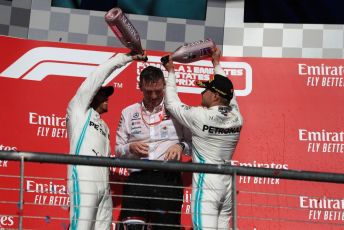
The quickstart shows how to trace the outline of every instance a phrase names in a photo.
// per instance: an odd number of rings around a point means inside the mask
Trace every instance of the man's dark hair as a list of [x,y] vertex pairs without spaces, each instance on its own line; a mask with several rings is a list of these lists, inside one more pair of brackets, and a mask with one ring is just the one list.
[[94,97],[90,105],[90,107],[94,109],[95,110],[97,109],[100,104],[106,100],[107,96],[105,95],[106,94],[100,91],[98,91],[96,95]]
[[146,82],[156,82],[162,78],[165,85],[165,79],[163,73],[161,69],[153,66],[149,66],[142,70],[142,71],[140,74],[140,79],[139,86],[142,87],[143,80]]
[[93,99],[90,105],[90,107],[96,110],[100,104],[107,100],[114,92],[114,87],[112,86],[104,86],[106,87],[101,87],[96,94]]

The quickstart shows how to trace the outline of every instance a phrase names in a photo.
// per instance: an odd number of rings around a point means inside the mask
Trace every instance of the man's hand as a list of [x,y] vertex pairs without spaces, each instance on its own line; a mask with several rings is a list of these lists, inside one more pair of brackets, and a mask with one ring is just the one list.
[[213,51],[212,54],[212,62],[214,67],[218,65],[219,65],[221,56],[221,50],[217,47],[216,47],[211,51]]
[[174,70],[174,67],[172,57],[173,56],[169,55],[169,61],[166,63],[162,63],[165,68],[167,71],[168,72],[170,73],[171,71],[173,74]]
[[148,144],[147,144],[143,142],[139,141],[137,142],[133,142],[129,144],[129,149],[130,153],[134,154],[140,157],[146,157],[148,156],[148,152],[149,148]]
[[175,144],[170,147],[169,147],[165,153],[165,155],[164,159],[168,161],[171,160],[175,160],[179,161],[181,158],[182,150],[183,150],[181,146],[179,144]]
[[146,52],[145,50],[143,54],[137,54],[129,53],[129,54],[132,58],[133,60],[146,61],[148,60],[146,53]]

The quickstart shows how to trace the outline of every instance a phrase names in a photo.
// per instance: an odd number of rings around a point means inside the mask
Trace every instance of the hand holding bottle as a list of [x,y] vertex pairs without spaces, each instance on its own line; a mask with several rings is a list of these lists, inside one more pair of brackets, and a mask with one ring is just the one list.
[[127,55],[130,55],[131,56],[133,60],[142,61],[147,61],[147,56],[145,50],[143,54],[138,54],[132,53],[132,52]]
[[212,62],[214,67],[218,65],[219,65],[221,56],[221,50],[215,46],[213,49],[211,57],[212,57]]
[[171,55],[167,55],[164,57],[167,57],[167,61],[166,62],[162,62],[163,65],[167,72],[170,73],[170,72],[174,73],[174,69],[173,60],[171,57]]

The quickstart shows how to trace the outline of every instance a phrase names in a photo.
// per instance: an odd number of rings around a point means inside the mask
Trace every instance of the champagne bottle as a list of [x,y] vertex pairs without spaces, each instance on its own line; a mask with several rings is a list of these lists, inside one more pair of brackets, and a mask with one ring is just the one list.
[[[205,40],[196,41],[191,43],[187,43],[181,46],[174,51],[171,56],[172,56],[172,60],[175,61],[182,63],[188,63],[203,59],[212,55],[212,49],[216,46],[214,42],[211,38],[209,38]],[[161,62],[164,64],[168,62],[169,61],[169,57],[168,55],[161,58]]]
[[122,44],[128,48],[135,54],[143,54],[144,52],[141,45],[141,42],[139,34],[135,28],[126,16],[122,11],[121,9],[116,7],[112,9],[105,14],[105,20],[118,39],[120,40]]

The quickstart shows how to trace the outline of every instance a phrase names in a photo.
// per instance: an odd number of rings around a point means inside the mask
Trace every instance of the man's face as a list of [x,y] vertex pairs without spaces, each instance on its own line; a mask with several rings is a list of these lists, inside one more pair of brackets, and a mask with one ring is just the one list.
[[152,109],[160,104],[163,99],[164,95],[164,83],[163,79],[159,79],[158,81],[154,82],[146,82],[144,79],[143,81],[140,88],[143,94],[143,101],[147,109]]
[[209,89],[205,89],[201,94],[202,94],[202,100],[201,104],[204,108],[205,107],[209,108],[213,100],[214,93],[210,90]]
[[106,93],[100,92],[95,96],[95,100],[97,101],[97,105],[98,105],[96,109],[96,111],[100,114],[104,113],[108,111],[108,97],[104,94]]
[[100,106],[102,111],[102,113],[108,112],[108,98],[107,98],[102,102],[101,102]]

